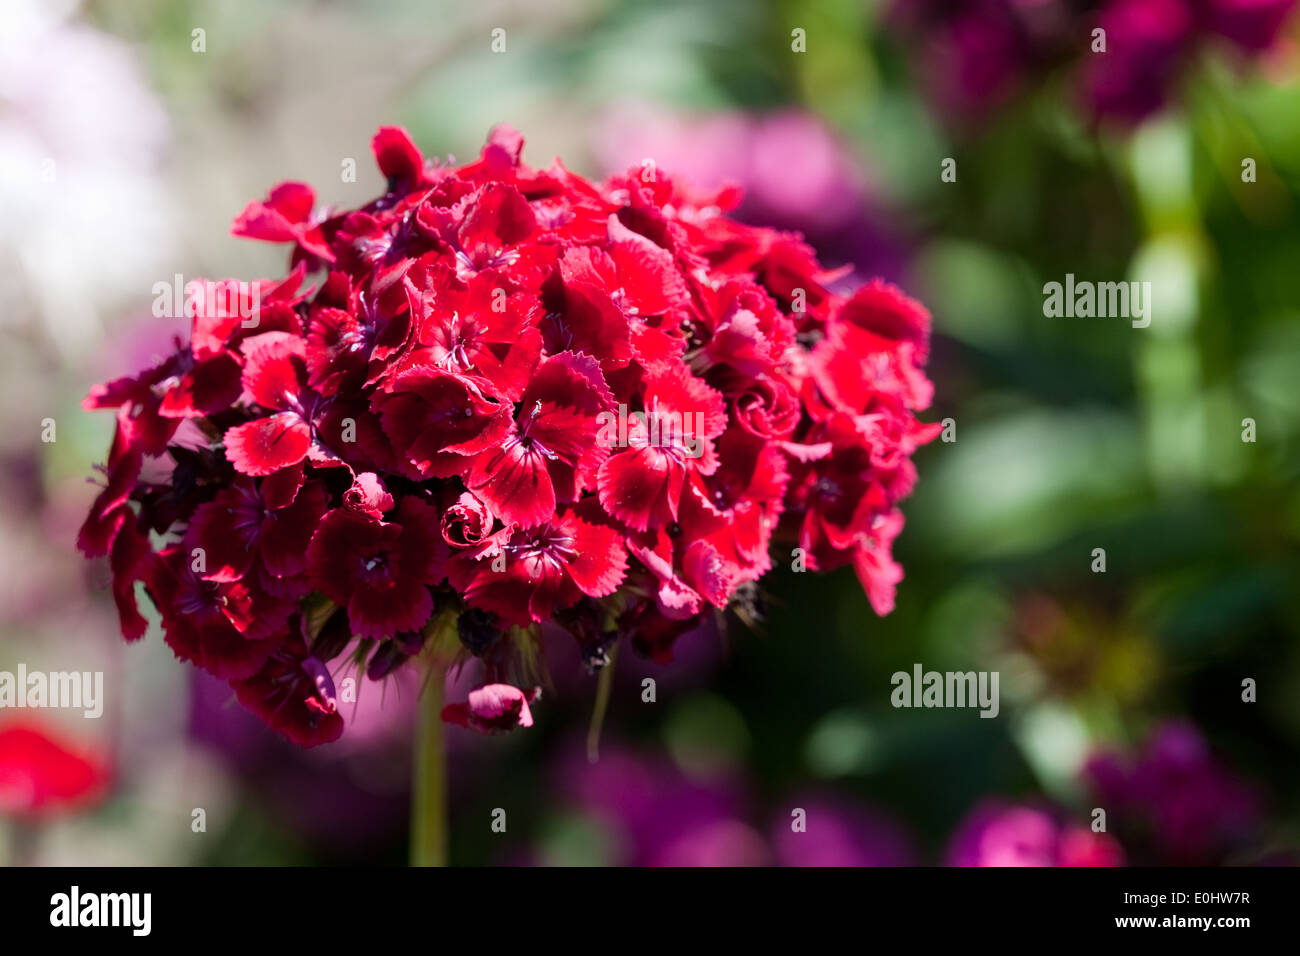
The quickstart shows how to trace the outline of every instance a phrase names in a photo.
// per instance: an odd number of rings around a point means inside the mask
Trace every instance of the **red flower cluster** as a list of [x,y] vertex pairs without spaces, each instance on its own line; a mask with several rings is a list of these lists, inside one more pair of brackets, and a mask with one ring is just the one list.
[[79,536],[86,555],[108,555],[124,636],[137,640],[145,630],[133,586],[143,581],[176,655],[230,681],[243,703],[300,745],[331,741],[343,730],[328,662],[343,655],[381,679],[423,648],[436,620],[458,619],[462,653],[482,657],[488,684],[444,718],[487,731],[530,723],[533,690],[519,690],[521,648],[547,619],[567,627],[594,664],[620,636],[665,659],[675,638],[769,570],[774,536],[785,535],[809,570],[853,565],[877,613],[888,613],[901,572],[890,552],[903,520],[896,506],[916,481],[910,454],[938,432],[912,416],[929,403],[927,312],[896,289],[875,281],[845,299],[797,236],[741,225],[723,215],[739,198],[730,192],[701,196],[647,167],[596,186],[562,167],[534,171],[519,160],[523,140],[508,127],[494,130],[478,161],[456,168],[425,160],[401,128],[383,128],[372,142],[387,191],[362,209],[341,213],[317,209],[311,187],[285,182],[236,218],[234,234],[293,245],[291,274],[281,281],[211,284],[191,304],[191,341],[149,371],[93,388],[85,407],[119,409],[104,485]]

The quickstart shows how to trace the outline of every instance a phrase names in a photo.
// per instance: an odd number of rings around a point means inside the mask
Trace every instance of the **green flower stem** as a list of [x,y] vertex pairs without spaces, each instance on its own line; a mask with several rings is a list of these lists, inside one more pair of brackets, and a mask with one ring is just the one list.
[[445,666],[432,656],[419,704],[414,756],[411,817],[410,860],[412,866],[447,866],[447,792],[444,726],[441,719],[446,673]]
[[589,762],[595,764],[599,759],[599,741],[605,717],[607,712],[612,690],[613,675],[618,653],[618,645],[614,644],[610,652],[608,662],[602,670],[599,679],[595,701],[587,739],[587,754]]

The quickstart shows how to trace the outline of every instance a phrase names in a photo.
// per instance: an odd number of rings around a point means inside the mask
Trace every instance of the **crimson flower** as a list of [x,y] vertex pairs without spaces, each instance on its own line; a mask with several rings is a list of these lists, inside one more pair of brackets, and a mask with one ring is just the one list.
[[852,565],[877,613],[889,613],[903,572],[891,553],[917,473],[911,455],[939,431],[915,418],[930,403],[928,312],[898,289],[875,280],[844,296],[834,291],[847,272],[824,269],[800,236],[732,221],[736,190],[701,193],[667,175],[636,169],[595,184],[560,165],[538,170],[522,162],[522,136],[505,126],[493,130],[479,157],[460,167],[426,158],[401,128],[382,127],[371,142],[385,191],[356,210],[321,211],[309,185],[283,182],[236,217],[234,234],[291,246],[285,277],[207,285],[190,312],[190,338],[152,368],[92,388],[85,407],[117,409],[116,433],[78,544],[89,557],[108,557],[123,634],[134,641],[146,632],[137,583],[155,606],[174,654],[229,682],[239,700],[276,731],[305,747],[335,739],[344,729],[332,675],[342,666],[379,681],[416,658],[477,665],[484,685],[444,711],[444,720],[488,733],[532,724],[541,625],[568,630],[588,667],[601,667],[615,641],[667,662],[676,638],[723,609],[752,607],[760,580],[779,560],[821,571]]
[[352,631],[355,636],[381,639],[422,628],[434,608],[428,585],[435,584],[444,576],[437,513],[415,497],[406,497],[396,509],[395,520],[387,522],[342,507],[326,514],[310,543],[307,555],[313,585],[337,604],[346,608]]

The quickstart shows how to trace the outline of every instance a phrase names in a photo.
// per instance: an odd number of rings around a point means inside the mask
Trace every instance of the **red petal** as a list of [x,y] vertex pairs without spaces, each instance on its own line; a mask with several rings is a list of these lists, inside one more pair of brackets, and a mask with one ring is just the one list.
[[433,610],[433,600],[426,586],[420,583],[403,579],[396,587],[386,592],[367,588],[356,588],[347,604],[349,623],[355,636],[379,639],[391,638],[399,633],[420,630],[428,620]]
[[642,447],[619,452],[606,460],[598,471],[598,492],[600,503],[611,516],[638,531],[646,531],[653,516],[660,515],[669,501],[671,472],[678,471],[677,489],[680,494],[681,480],[680,469],[675,468],[665,454],[658,449],[650,447]]
[[685,285],[673,260],[672,254],[649,239],[628,229],[620,223],[616,215],[611,215],[608,220],[612,259],[616,266],[627,306],[642,316],[655,316],[664,314],[686,303],[688,296]]
[[265,517],[261,526],[261,556],[266,569],[276,577],[287,577],[306,571],[306,551],[317,528],[327,509],[327,496],[325,487],[320,481],[311,481],[304,486],[292,504],[282,509],[270,511]]
[[300,182],[288,181],[278,184],[271,191],[266,203],[279,212],[291,223],[301,223],[310,218],[315,202],[315,193],[311,186]]
[[242,376],[243,389],[252,400],[268,409],[288,410],[301,393],[305,376],[305,341],[300,337],[277,332],[266,332],[248,340],[243,347],[247,357]]
[[235,219],[231,229],[232,235],[272,242],[288,242],[296,240],[296,231],[293,225],[280,211],[261,201],[254,201],[249,203]]
[[474,458],[471,474],[466,478],[466,485],[484,500],[504,521],[529,527],[540,523],[554,514],[556,503],[555,491],[547,466],[547,460],[541,452],[515,437],[501,447],[489,450]]
[[463,249],[467,252],[485,247],[495,253],[507,246],[516,245],[529,237],[535,229],[535,218],[530,206],[518,189],[511,185],[495,182],[484,186],[457,230],[457,236]]
[[302,461],[311,446],[311,429],[296,413],[286,412],[230,428],[225,433],[224,440],[227,457],[236,470],[249,476],[266,476]]
[[304,484],[305,470],[303,463],[299,463],[269,475],[261,482],[261,495],[267,507],[273,509],[281,509],[291,504]]
[[203,551],[203,570],[194,570],[196,575],[207,580],[232,583],[244,577],[254,559],[264,512],[264,506],[260,495],[247,479],[238,479],[236,485],[220,492],[212,501],[199,506],[194,513],[182,542],[183,560],[193,565],[195,549]]
[[372,140],[372,147],[377,164],[384,176],[391,182],[395,180],[409,186],[420,182],[424,163],[422,155],[403,127],[381,127]]
[[563,523],[564,528],[572,531],[574,538],[573,548],[578,555],[566,565],[566,569],[579,589],[590,597],[602,597],[614,592],[625,577],[628,558],[622,535],[608,526],[590,524],[569,516]]

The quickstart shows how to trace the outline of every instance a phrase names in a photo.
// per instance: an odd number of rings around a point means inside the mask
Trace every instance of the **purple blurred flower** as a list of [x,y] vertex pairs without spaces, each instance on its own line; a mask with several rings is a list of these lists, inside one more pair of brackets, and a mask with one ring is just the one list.
[[1126,836],[1131,830],[1148,837],[1156,862],[1171,864],[1207,864],[1221,861],[1225,854],[1243,845],[1255,832],[1261,820],[1261,798],[1257,791],[1222,767],[1212,756],[1200,734],[1189,724],[1178,720],[1155,729],[1138,755],[1102,752],[1089,759],[1083,774],[1097,797]]
[[1274,44],[1298,0],[1112,0],[1098,13],[1095,24],[1106,30],[1107,49],[1104,54],[1091,53],[1083,69],[1082,88],[1094,116],[1133,124],[1165,107],[1180,69],[1191,60],[1200,45],[1217,34],[1228,39],[1247,54],[1258,55]]
[[897,32],[912,39],[919,54],[918,72],[932,100],[953,118],[975,123],[1019,94],[1033,74],[1061,59],[1066,53],[1077,14],[1070,4],[1056,0],[896,0],[887,13],[888,24]]
[[924,63],[945,65],[943,69],[925,70],[922,80],[932,99],[953,116],[976,118],[1002,105],[1018,91],[1031,66],[1032,49],[1029,37],[1017,15],[1016,5],[1004,0],[969,0],[957,3],[901,1],[891,10],[891,17],[902,29],[920,34],[920,45]]
[[1297,0],[1202,0],[1203,15],[1206,28],[1225,37],[1249,53],[1259,53],[1272,46],[1278,38],[1287,19],[1295,8]]
[[1195,27],[1192,11],[1183,0],[1114,0],[1097,15],[1096,25],[1105,30],[1106,48],[1104,53],[1088,53],[1082,73],[1083,94],[1095,116],[1133,124],[1165,106],[1174,78],[1188,52]]
[[768,850],[760,834],[745,822],[743,791],[734,781],[720,778],[703,781],[690,780],[666,759],[639,755],[608,742],[602,744],[600,761],[590,765],[580,747],[570,749],[560,761],[557,774],[558,790],[569,800],[613,831],[626,857],[609,863],[642,866],[753,866],[768,863]]
[[791,807],[801,808],[806,812],[804,832],[795,832],[790,814],[777,815],[770,830],[776,861],[781,866],[812,867],[862,867],[911,865],[916,862],[910,839],[902,828],[882,814],[837,795],[827,794],[806,794],[790,802]]
[[[567,801],[605,825],[621,855],[610,864],[657,866],[888,866],[912,864],[916,858],[907,832],[885,815],[833,793],[806,793],[784,803],[789,808],[775,814],[766,837],[753,826],[743,781],[726,776],[692,780],[666,759],[604,743],[598,764],[589,764],[578,747],[571,750],[558,765],[557,790]],[[801,831],[793,829],[793,809],[803,809]]]
[[990,801],[978,805],[959,826],[950,843],[947,865],[962,867],[1115,866],[1124,864],[1124,854],[1118,842],[1107,834],[1093,832],[1085,826],[1064,826],[1052,812],[1038,807]]
[[[1085,110],[1096,120],[1132,125],[1159,111],[1168,103],[1179,73],[1201,45],[1218,34],[1247,54],[1257,55],[1275,44],[1298,0],[1108,0],[1100,5],[1064,0],[896,0],[886,18],[895,31],[909,39],[918,55],[918,71],[933,100],[954,118],[978,121],[1022,92],[1030,80],[1059,67],[1074,65]],[[1093,50],[1095,28],[1105,30],[1105,51]]]

